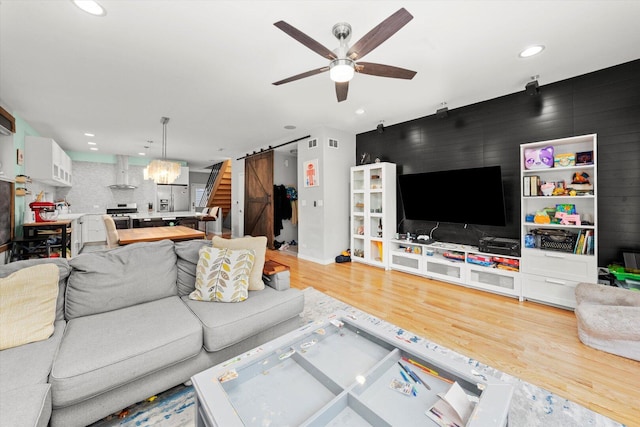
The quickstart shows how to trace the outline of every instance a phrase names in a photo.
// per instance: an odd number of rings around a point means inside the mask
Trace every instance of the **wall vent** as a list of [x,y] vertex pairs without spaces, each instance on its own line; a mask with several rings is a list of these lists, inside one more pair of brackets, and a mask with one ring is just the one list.
[[338,140],[329,138],[329,147],[332,148],[338,148]]
[[317,139],[312,139],[308,141],[308,147],[309,149],[316,148],[317,146]]

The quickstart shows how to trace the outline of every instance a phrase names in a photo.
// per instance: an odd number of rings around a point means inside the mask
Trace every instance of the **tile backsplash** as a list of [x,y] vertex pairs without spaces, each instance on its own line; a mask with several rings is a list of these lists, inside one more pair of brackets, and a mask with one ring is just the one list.
[[73,161],[72,168],[72,187],[59,187],[55,189],[55,200],[66,199],[69,204],[72,213],[87,213],[92,214],[105,213],[107,206],[123,203],[137,203],[139,212],[147,212],[148,203],[153,203],[155,209],[156,185],[153,181],[144,181],[143,176],[144,166],[129,165],[129,184],[138,187],[134,189],[113,189],[108,186],[116,184],[116,168],[114,164]]

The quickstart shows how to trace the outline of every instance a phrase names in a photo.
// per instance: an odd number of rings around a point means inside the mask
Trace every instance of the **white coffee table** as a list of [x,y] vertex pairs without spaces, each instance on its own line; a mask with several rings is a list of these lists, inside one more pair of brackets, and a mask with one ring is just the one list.
[[[235,358],[206,370],[192,377],[196,395],[196,425],[209,427],[254,426],[384,426],[415,425],[438,426],[424,414],[438,400],[437,393],[445,393],[455,380],[469,397],[478,401],[466,426],[506,426],[513,386],[493,377],[477,372],[469,365],[426,347],[423,340],[366,314],[339,311],[322,320],[307,325]],[[413,384],[417,395],[405,395],[389,387],[393,379],[402,379],[398,361],[406,362],[402,358],[410,359],[438,372],[439,378],[418,369],[413,370],[430,389],[418,383]],[[224,376],[233,376],[237,378],[221,381]]]

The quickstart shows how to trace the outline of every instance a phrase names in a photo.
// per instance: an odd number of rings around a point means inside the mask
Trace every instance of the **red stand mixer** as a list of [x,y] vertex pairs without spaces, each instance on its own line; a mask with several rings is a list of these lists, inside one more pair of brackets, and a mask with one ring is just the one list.
[[55,204],[51,202],[33,202],[28,205],[35,214],[35,222],[46,222],[55,221],[58,213],[55,209]]

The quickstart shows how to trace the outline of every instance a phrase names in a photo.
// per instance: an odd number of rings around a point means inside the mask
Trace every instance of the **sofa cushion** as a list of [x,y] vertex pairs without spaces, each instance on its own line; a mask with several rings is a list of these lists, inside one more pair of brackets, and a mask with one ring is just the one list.
[[251,271],[249,285],[249,290],[263,290],[265,285],[262,279],[263,270],[266,257],[266,252],[267,238],[264,236],[258,236],[254,237],[248,236],[240,238],[227,239],[219,236],[214,236],[212,240],[212,246],[217,248],[240,249],[251,249],[255,251],[255,261]]
[[54,333],[54,324],[56,313],[56,302],[59,289],[58,282],[59,274],[58,267],[53,264],[41,264],[22,269],[0,280],[0,326],[0,351],[30,343],[48,339]]
[[5,277],[15,272],[28,267],[41,264],[52,264],[57,266],[59,271],[59,287],[56,310],[56,320],[64,320],[64,302],[67,279],[70,273],[71,269],[66,259],[62,258],[44,258],[42,259],[35,259],[18,261],[3,265],[0,265],[0,278]]
[[80,402],[195,356],[202,350],[202,327],[199,321],[185,306],[177,295],[135,306],[70,320],[50,377],[52,387],[53,407],[63,407]]
[[0,391],[11,390],[30,385],[47,383],[52,366],[64,333],[66,321],[63,320],[54,322],[54,334],[48,339],[1,351],[0,352]]
[[0,426],[15,427],[47,427],[52,412],[51,403],[50,384],[35,384],[30,386],[26,386],[19,389],[15,389],[10,392],[5,392],[4,387],[0,388]]
[[203,247],[207,246],[212,247],[211,240],[197,239],[192,240],[175,242],[175,250],[177,257],[177,283],[179,296],[189,295],[195,288],[196,272],[196,268],[199,258],[199,250]]
[[210,352],[221,350],[298,315],[302,312],[304,304],[304,295],[297,289],[291,289],[280,291],[268,287],[260,291],[249,291],[249,298],[240,304],[228,304],[224,303],[195,301],[182,296],[182,299],[201,321],[204,328],[204,348]]
[[236,302],[241,302],[247,299],[248,295],[249,277],[255,258],[255,251],[244,249],[235,250],[223,248],[203,247],[200,251],[200,258],[197,265],[196,288],[189,296],[190,299],[201,301]]
[[168,239],[156,242],[143,242],[120,247],[112,250],[81,254],[68,261],[72,268],[67,284],[65,312],[68,319],[111,311],[177,295],[177,277],[176,256],[173,242]]

